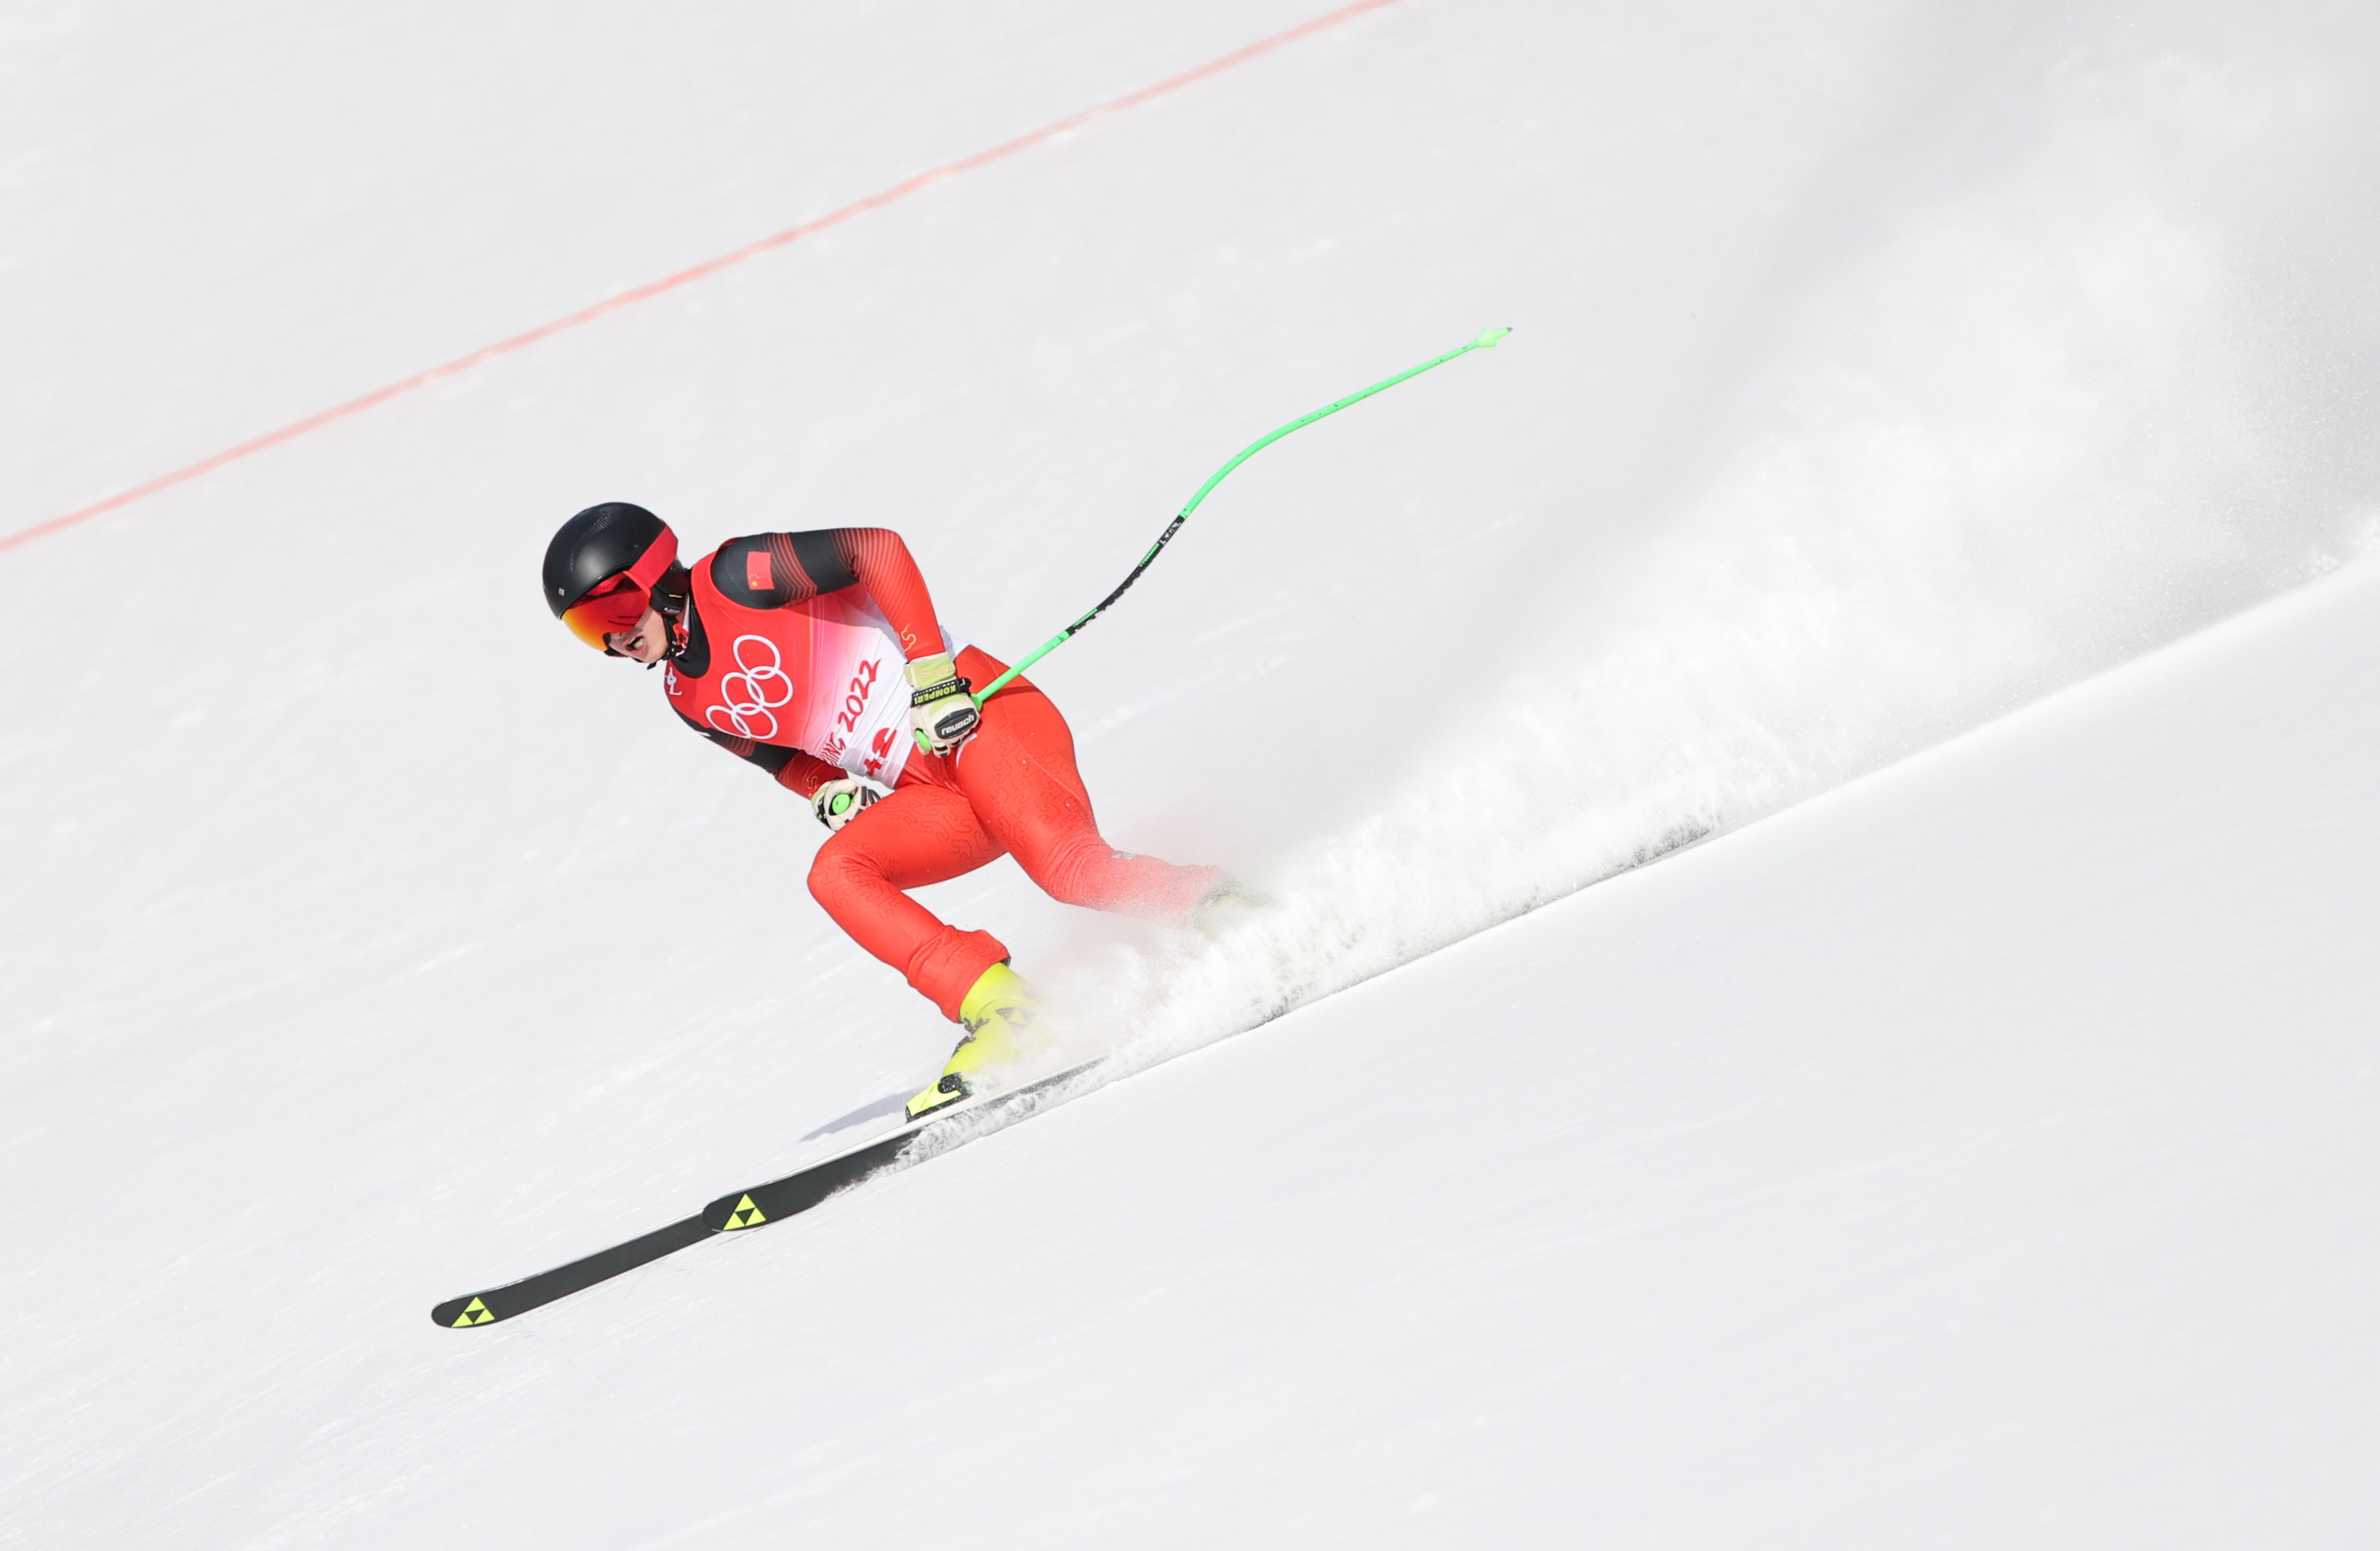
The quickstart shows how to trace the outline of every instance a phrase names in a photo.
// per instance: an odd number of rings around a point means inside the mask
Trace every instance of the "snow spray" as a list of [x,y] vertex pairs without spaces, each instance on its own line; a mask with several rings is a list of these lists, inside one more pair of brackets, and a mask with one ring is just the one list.
[[[1398,729],[1365,750],[1362,774],[1402,763],[1394,789],[1308,800],[1289,760],[1256,771],[1316,817],[1279,854],[1231,859],[1272,904],[1216,935],[1092,939],[1071,982],[1039,962],[1082,1027],[1133,1030],[1132,1060],[1159,1060],[1365,979],[1706,834],[1725,835],[2380,549],[2380,455],[2367,431],[2380,373],[2380,314],[2349,262],[2350,224],[2374,219],[2374,114],[2338,62],[2370,57],[2324,10],[2189,13],[2143,30],[2132,8],[2092,4],[2034,16],[1985,71],[1949,46],[1881,116],[1846,163],[1858,176],[1794,211],[1726,327],[1702,334],[1673,324],[1599,340],[1592,381],[1637,384],[1670,402],[1638,448],[1598,441],[1606,467],[1581,468],[1571,405],[1614,402],[1579,392],[1536,395],[1498,429],[1495,459],[1531,481],[1491,498],[1536,525],[1501,546],[1513,569],[1492,594],[1510,629],[1461,592],[1450,615],[1351,601],[1326,626],[1359,630],[1366,661],[1399,660],[1448,624],[1510,650],[1462,697],[1431,699],[1426,739]],[[1213,683],[1253,685],[1277,650],[1217,640]],[[1549,277],[1529,303],[1582,338],[1606,315],[1564,312]],[[1581,1033],[1647,1038],[1645,1029],[1600,1031],[1582,986]],[[1293,732],[1312,700],[1259,708]],[[1665,377],[1663,355],[1690,348],[1705,365]],[[1254,745],[1305,756],[1321,737]],[[1497,515],[1477,503],[1457,511],[1476,529]],[[1439,538],[1446,508],[1406,529]]]

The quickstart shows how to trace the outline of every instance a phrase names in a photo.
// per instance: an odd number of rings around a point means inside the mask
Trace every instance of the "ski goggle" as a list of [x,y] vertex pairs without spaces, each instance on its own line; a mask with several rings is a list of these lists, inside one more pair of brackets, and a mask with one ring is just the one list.
[[579,640],[597,649],[608,652],[607,634],[634,628],[650,605],[649,595],[625,572],[604,582],[563,614],[563,622]]

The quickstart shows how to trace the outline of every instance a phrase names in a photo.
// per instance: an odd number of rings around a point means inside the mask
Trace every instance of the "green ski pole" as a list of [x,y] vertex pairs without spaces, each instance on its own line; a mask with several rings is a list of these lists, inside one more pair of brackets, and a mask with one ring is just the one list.
[[1281,427],[1247,446],[1209,478],[1168,525],[1133,570],[1105,599],[972,697],[978,708],[1014,679],[1094,621],[1136,582],[1212,490],[1250,456],[1288,434],[1475,349],[1493,347],[1512,331],[1508,328],[1490,328],[1464,345],[1332,403]]

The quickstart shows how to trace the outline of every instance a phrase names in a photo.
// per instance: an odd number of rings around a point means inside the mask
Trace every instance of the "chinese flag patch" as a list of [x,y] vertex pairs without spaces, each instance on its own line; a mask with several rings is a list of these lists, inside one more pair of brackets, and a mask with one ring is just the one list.
[[747,589],[757,592],[773,590],[774,583],[770,552],[764,549],[755,549],[747,551],[746,559],[747,573],[746,583]]

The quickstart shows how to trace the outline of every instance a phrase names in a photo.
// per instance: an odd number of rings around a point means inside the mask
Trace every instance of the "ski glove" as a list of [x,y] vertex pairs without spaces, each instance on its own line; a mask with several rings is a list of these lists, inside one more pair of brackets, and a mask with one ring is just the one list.
[[946,653],[907,662],[906,674],[912,688],[912,728],[919,750],[937,755],[950,753],[977,730],[982,715],[970,696],[971,684],[957,674],[953,660]]
[[820,821],[831,831],[838,831],[867,806],[880,800],[880,794],[856,778],[846,777],[823,783],[813,795],[813,809]]

